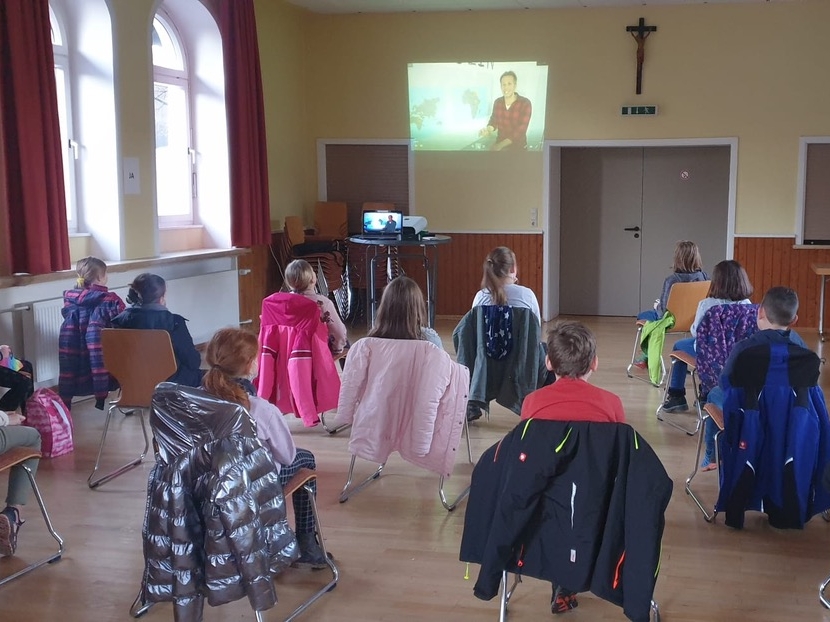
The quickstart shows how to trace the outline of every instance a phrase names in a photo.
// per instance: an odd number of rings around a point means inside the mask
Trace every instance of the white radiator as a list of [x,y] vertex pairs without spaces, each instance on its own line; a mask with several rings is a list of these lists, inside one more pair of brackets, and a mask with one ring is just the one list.
[[61,312],[63,305],[62,297],[38,302],[30,303],[28,311],[23,312],[23,326],[24,344],[23,357],[31,362],[34,368],[34,380],[36,388],[57,386],[59,377],[59,363],[58,358],[59,336],[61,326],[63,319]]

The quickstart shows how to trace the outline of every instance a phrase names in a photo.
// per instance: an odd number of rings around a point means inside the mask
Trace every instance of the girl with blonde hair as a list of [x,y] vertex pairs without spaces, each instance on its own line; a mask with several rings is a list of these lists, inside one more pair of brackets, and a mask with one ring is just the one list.
[[[210,367],[203,378],[202,387],[207,393],[224,400],[241,405],[247,409],[256,425],[257,436],[270,451],[278,468],[280,481],[283,487],[299,469],[305,468],[316,470],[315,456],[307,449],[296,448],[290,430],[278,408],[257,395],[250,380],[257,375],[257,359],[259,344],[256,335],[237,328],[226,328],[216,332],[207,347],[206,361]],[[316,539],[314,527],[314,518],[308,493],[303,487],[294,492],[292,497],[296,523],[296,534],[301,555],[294,566],[318,569],[327,565],[323,551]],[[311,483],[316,496],[316,482]]]
[[95,395],[97,408],[103,409],[107,393],[118,386],[104,367],[100,339],[100,329],[111,327],[113,319],[125,309],[125,305],[119,296],[107,288],[107,266],[100,258],[90,256],[78,260],[76,267],[77,274],[76,287],[64,292],[63,322],[60,330],[59,343],[59,393],[66,406],[70,407],[73,396]]
[[316,303],[320,310],[321,321],[325,323],[329,334],[328,341],[328,346],[334,357],[339,357],[348,346],[347,331],[332,301],[316,291],[317,277],[311,265],[305,259],[296,259],[289,263],[285,271],[285,280],[291,292],[307,297]]

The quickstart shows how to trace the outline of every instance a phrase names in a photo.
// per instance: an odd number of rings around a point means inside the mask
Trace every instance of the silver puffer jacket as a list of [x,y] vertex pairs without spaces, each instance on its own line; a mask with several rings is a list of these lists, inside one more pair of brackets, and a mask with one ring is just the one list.
[[270,454],[256,437],[254,424],[244,407],[214,398],[201,390],[163,382],[154,393],[151,420],[156,450],[156,464],[150,472],[143,532],[145,567],[140,598],[143,603],[174,601],[175,619],[180,622],[201,620],[205,597],[212,607],[247,596],[253,609],[259,611],[272,607],[277,601],[273,576],[298,557],[296,540],[286,521],[285,502],[276,467]]

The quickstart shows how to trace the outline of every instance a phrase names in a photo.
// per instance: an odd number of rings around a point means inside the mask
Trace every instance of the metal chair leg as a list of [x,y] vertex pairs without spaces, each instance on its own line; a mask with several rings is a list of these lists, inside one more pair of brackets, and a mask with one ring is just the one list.
[[376,471],[362,482],[349,490],[352,481],[354,468],[355,464],[356,456],[352,455],[347,481],[339,497],[339,502],[342,503],[380,477],[382,471],[385,466],[385,462],[379,465]]
[[658,605],[655,600],[651,600],[651,616],[652,622],[660,622],[660,614]]
[[[444,486],[445,479],[442,474],[439,478],[439,496],[443,506],[447,511],[452,512],[462,500],[466,498],[469,494],[471,486],[467,486],[455,499],[452,503],[448,502],[445,495]],[[469,433],[469,427],[465,415],[463,431],[466,438],[466,442],[468,453],[469,464],[473,463]]]
[[824,593],[826,589],[830,583],[830,575],[819,585],[819,599],[821,603],[825,608],[830,609],[830,601],[825,597]]
[[87,482],[90,489],[94,489],[103,484],[117,477],[140,464],[148,452],[150,447],[150,442],[145,421],[143,408],[135,409],[140,420],[145,443],[144,449],[139,457],[125,464],[119,468],[97,479],[93,479],[98,471],[113,411],[118,407],[118,402],[111,403],[106,416],[104,428],[95,464]]
[[331,435],[337,434],[339,432],[351,426],[351,423],[344,423],[340,425],[331,428],[326,424],[325,419],[325,413],[320,413],[320,418],[321,424],[324,430]]
[[[702,431],[699,435],[695,460],[694,468],[692,472],[686,480],[685,485],[685,490],[703,514],[706,521],[711,523],[714,522],[718,512],[714,508],[711,514],[708,513],[701,501],[691,488],[691,482],[695,477],[699,470],[700,459],[703,442],[703,438],[705,435]],[[719,430],[715,437],[715,462],[720,466],[718,443],[718,439],[720,432]],[[711,417],[704,415],[704,422]]]
[[320,521],[315,497],[311,488],[310,484],[307,483],[304,487],[308,494],[314,519],[317,537],[328,566],[332,573],[332,579],[292,612],[290,616],[285,619],[285,622],[291,622],[322,596],[335,588],[339,580],[339,570],[332,557],[327,551]]
[[[687,435],[692,436],[699,432],[704,417],[699,396],[699,385],[696,373],[696,369],[692,369],[689,373],[691,375],[693,391],[695,398],[695,402],[694,406],[697,412],[697,418],[693,428],[686,427],[677,423],[674,421],[665,417],[666,414],[673,414],[671,413],[663,413],[662,406],[664,402],[668,399],[669,391],[668,383],[666,384],[662,401],[655,412],[657,420],[662,422],[686,433]],[[671,370],[679,360],[672,358],[671,365]]]
[[507,587],[508,573],[505,569],[502,574],[501,586],[500,611],[500,622],[505,622],[507,618],[507,608],[510,599],[519,583],[521,583],[521,575],[516,573],[512,586],[508,589]]
[[142,595],[143,594],[139,593],[130,608],[130,615],[134,618],[138,618],[142,616],[147,613],[154,604],[155,603],[147,603],[142,600]]
[[27,474],[35,498],[41,511],[47,529],[52,537],[58,544],[58,550],[54,553],[40,560],[29,565],[4,579],[0,580],[0,586],[5,584],[44,565],[56,562],[61,559],[64,548],[64,541],[55,530],[36,482],[35,477],[30,468],[26,465],[21,463],[20,465]]

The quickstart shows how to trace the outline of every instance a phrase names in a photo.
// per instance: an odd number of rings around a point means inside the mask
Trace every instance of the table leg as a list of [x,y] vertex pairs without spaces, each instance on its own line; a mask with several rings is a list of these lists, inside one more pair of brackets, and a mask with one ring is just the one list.
[[825,299],[826,279],[826,275],[822,275],[821,278],[820,300],[819,311],[819,320],[818,329],[820,341],[824,341],[825,339],[823,325],[824,321]]
[[367,329],[371,329],[373,325],[374,315],[374,261],[377,251],[373,249],[375,256],[370,256],[370,249],[366,248],[365,265],[366,273],[365,284],[367,289],[366,296],[366,315]]
[[434,329],[434,299],[432,267],[425,247],[424,249],[424,256],[422,261],[426,277],[426,294],[427,316],[427,323],[429,327]]

